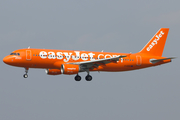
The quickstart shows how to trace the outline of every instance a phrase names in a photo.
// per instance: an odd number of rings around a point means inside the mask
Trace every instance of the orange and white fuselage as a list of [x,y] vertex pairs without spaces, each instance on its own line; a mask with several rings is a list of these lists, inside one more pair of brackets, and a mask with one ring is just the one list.
[[[134,54],[128,53],[121,53],[99,52],[88,51],[68,50],[63,50],[41,49],[34,49],[30,48],[26,49],[21,49],[13,51],[10,55],[6,56],[3,60],[6,64],[19,67],[23,67],[26,68],[26,73],[24,76],[26,79],[27,72],[29,68],[39,68],[46,69],[47,74],[51,75],[66,74],[70,75],[73,74],[77,74],[75,80],[79,81],[81,78],[78,79],[79,75],[78,74],[80,72],[87,72],[86,80],[91,80],[92,78],[89,74],[90,71],[105,71],[112,72],[125,71],[139,69],[148,67],[155,66],[166,63],[171,62],[171,58],[162,57],[162,55],[169,29],[167,28],[161,28],[155,35],[148,43],[140,52]],[[87,78],[90,77],[89,79]]]

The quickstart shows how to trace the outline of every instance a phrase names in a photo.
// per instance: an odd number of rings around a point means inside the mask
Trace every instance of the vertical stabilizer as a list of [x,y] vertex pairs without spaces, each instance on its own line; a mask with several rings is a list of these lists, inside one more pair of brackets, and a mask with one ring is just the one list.
[[161,28],[153,37],[145,46],[139,53],[148,54],[148,55],[157,56],[162,56],[163,52],[167,37],[169,29],[170,28]]

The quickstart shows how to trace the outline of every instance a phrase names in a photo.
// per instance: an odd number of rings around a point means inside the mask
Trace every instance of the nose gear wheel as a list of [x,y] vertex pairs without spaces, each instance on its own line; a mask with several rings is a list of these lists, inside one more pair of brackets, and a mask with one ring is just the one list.
[[26,74],[24,74],[23,77],[26,78],[29,76]]

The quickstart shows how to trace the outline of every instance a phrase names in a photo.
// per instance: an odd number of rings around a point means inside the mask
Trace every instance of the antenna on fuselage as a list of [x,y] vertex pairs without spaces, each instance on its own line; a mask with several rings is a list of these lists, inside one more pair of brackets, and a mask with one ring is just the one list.
[[133,53],[131,52],[125,56],[130,57],[130,55]]
[[30,49],[30,46],[27,48]]
[[105,50],[100,51],[103,52]]

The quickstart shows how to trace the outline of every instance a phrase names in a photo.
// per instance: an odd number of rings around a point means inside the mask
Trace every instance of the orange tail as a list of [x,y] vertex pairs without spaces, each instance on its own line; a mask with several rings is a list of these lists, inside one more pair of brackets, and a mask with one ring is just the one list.
[[153,37],[145,46],[139,53],[142,53],[154,56],[162,56],[166,40],[168,34],[169,28],[161,28]]

